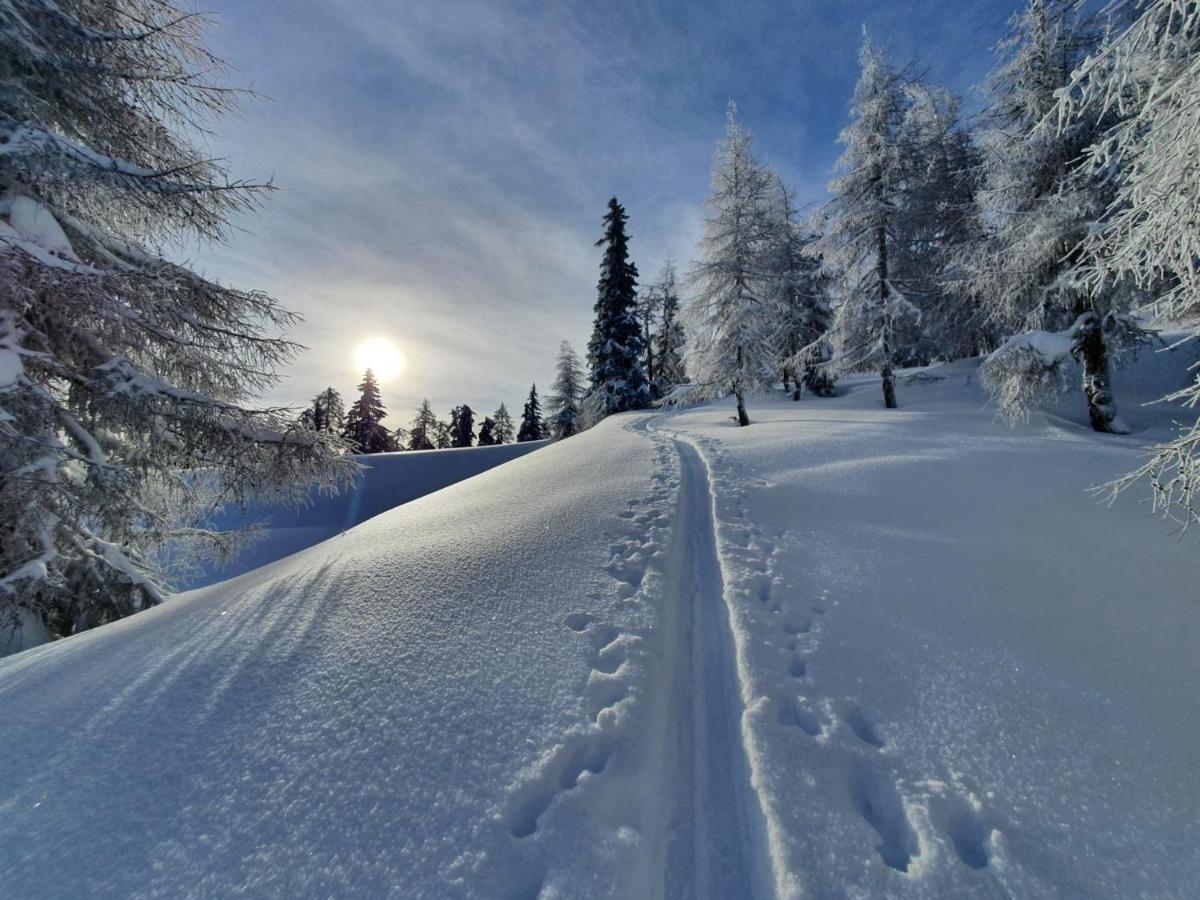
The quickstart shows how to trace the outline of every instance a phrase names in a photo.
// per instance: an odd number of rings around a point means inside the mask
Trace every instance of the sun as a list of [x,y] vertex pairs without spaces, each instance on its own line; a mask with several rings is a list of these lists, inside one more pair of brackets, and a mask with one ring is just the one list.
[[359,375],[369,367],[379,383],[389,381],[397,376],[404,370],[406,362],[403,352],[392,342],[385,338],[371,338],[359,344],[354,351],[354,366]]

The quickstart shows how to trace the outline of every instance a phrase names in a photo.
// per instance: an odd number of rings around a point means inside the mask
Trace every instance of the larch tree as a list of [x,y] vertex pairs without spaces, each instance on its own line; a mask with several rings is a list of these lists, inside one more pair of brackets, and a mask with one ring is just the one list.
[[712,177],[712,192],[706,203],[709,211],[699,254],[688,275],[692,296],[685,310],[689,339],[689,366],[700,393],[712,395],[734,394],[739,426],[750,425],[745,400],[748,393],[771,386],[777,372],[778,353],[771,340],[772,328],[771,304],[766,294],[765,252],[771,233],[769,212],[773,177],[753,158],[751,134],[737,123],[735,105],[729,104],[726,133],[718,147]]
[[[1094,295],[1103,296],[1113,285],[1128,281],[1144,292],[1144,312],[1167,324],[1192,323],[1194,339],[1200,334],[1200,249],[1200,6],[1183,0],[1148,0],[1130,7],[1137,17],[1074,71],[1068,89],[1059,94],[1056,111],[1059,128],[1070,130],[1080,119],[1106,122],[1086,152],[1084,164],[1092,174],[1113,173],[1114,193],[1097,226],[1089,229],[1080,282]],[[1185,523],[1200,524],[1200,423],[1184,426],[1177,439],[1156,448],[1146,465],[1114,485],[1120,489],[1147,477],[1152,485],[1156,509]],[[1165,399],[1200,407],[1200,372],[1189,386]]]
[[1080,117],[1058,128],[1053,115],[1059,93],[1071,84],[1071,72],[1098,48],[1103,33],[1097,22],[1082,13],[1075,0],[1030,0],[1023,12],[1013,18],[1011,34],[999,45],[1003,60],[991,76],[992,104],[979,139],[986,178],[980,197],[989,233],[974,264],[973,292],[989,301],[995,322],[1011,335],[987,360],[980,375],[1005,416],[1020,418],[1046,393],[1061,390],[1067,361],[1074,358],[1082,362],[1082,387],[1093,430],[1123,433],[1111,388],[1110,353],[1114,339],[1118,345],[1140,333],[1125,314],[1135,297],[1125,284],[1106,284],[1103,290],[1088,291],[1079,281],[1085,239],[1112,200],[1111,173],[1091,171],[1083,162],[1083,154],[1105,126],[1101,116]]
[[838,371],[879,371],[885,408],[896,408],[893,368],[897,332],[920,315],[892,282],[890,266],[898,234],[898,215],[905,185],[904,161],[898,137],[904,106],[904,79],[865,35],[859,58],[862,71],[851,103],[852,121],[839,138],[845,149],[837,164],[841,173],[829,185],[833,197],[822,213],[822,235],[806,248],[841,284],[843,295],[835,315],[832,333],[834,358],[830,367]]
[[237,106],[239,94],[216,81],[224,65],[204,47],[205,19],[166,0],[2,0],[0,18],[0,627],[27,628],[25,643],[78,632],[161,602],[169,588],[159,551],[169,544],[175,562],[197,553],[231,551],[237,536],[208,527],[216,505],[260,495],[299,501],[313,481],[329,486],[353,474],[338,437],[298,425],[291,410],[259,408],[254,401],[301,348],[274,335],[298,320],[268,295],[218,284],[163,256],[163,247],[224,239],[231,215],[256,207],[267,185],[236,181],[192,140]]
[[408,450],[430,450],[435,449],[438,421],[431,408],[428,398],[422,400],[417,410],[409,430]]
[[343,439],[359,454],[370,454],[388,452],[395,449],[390,433],[381,423],[386,414],[378,384],[371,369],[367,369],[359,386],[360,395],[347,411],[343,428]]
[[582,412],[581,403],[584,393],[584,376],[579,358],[568,341],[562,341],[557,359],[557,376],[547,401],[550,437],[556,441],[578,434],[582,429]]
[[345,410],[344,403],[339,392],[332,387],[328,387],[313,399],[309,407],[302,412],[302,424],[318,432],[332,434],[341,434],[344,428]]
[[644,352],[642,330],[638,315],[637,290],[638,269],[629,258],[626,228],[627,214],[615,197],[610,199],[604,220],[605,232],[596,245],[604,248],[596,303],[593,333],[588,346],[591,390],[606,415],[646,407],[650,401],[650,391],[643,365]]
[[687,382],[687,374],[684,360],[685,344],[685,332],[680,316],[680,298],[674,261],[669,257],[664,263],[654,287],[661,299],[658,327],[653,336],[656,360],[653,388],[656,397],[666,396],[672,389]]
[[496,445],[513,443],[516,433],[513,421],[504,403],[501,403],[492,417],[494,423],[493,432]]
[[770,231],[766,246],[767,296],[772,308],[772,343],[780,357],[781,375],[786,392],[790,385],[792,400],[799,400],[804,386],[820,397],[832,395],[834,378],[826,371],[831,355],[826,337],[832,323],[832,309],[829,294],[828,278],[822,270],[820,261],[804,251],[814,238],[799,225],[791,193],[782,180],[776,176],[770,213]]
[[527,399],[524,404],[520,426],[517,436],[517,442],[524,442],[541,440],[545,439],[545,428],[542,416],[541,407],[535,384],[531,388]]

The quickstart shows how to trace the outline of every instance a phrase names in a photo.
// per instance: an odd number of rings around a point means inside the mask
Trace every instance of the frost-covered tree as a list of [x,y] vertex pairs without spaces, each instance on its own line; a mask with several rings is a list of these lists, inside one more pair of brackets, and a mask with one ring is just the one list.
[[386,414],[378,384],[371,369],[367,369],[361,382],[358,387],[360,395],[346,413],[343,434],[345,440],[358,454],[369,454],[389,452],[395,449],[390,433],[381,423]]
[[453,432],[452,423],[449,421],[437,420],[434,432],[434,445],[435,449],[450,449],[453,445]]
[[[1089,231],[1081,274],[1082,285],[1099,297],[1123,282],[1132,282],[1149,299],[1145,309],[1166,323],[1200,323],[1200,6],[1183,0],[1148,0],[1122,7],[1137,18],[1074,71],[1068,90],[1059,93],[1058,122],[1069,132],[1079,121],[1102,121],[1102,127],[1085,154],[1084,166],[1094,174],[1112,173],[1114,193],[1098,225]],[[1117,485],[1124,486],[1149,477],[1158,510],[1200,524],[1200,420],[1169,443],[1158,448],[1147,464]],[[1200,372],[1190,386],[1167,399],[1200,406]]]
[[753,158],[751,134],[737,123],[735,105],[729,104],[726,133],[719,144],[714,165],[705,234],[699,246],[699,260],[694,263],[688,276],[692,296],[685,310],[689,339],[689,367],[702,392],[735,395],[738,425],[750,425],[745,403],[746,394],[772,385],[777,371],[778,353],[772,342],[772,306],[766,292],[765,250],[771,237],[770,211],[772,176]]
[[981,215],[976,201],[981,175],[978,155],[968,133],[959,122],[960,100],[947,91],[914,79],[905,85],[905,106],[898,134],[904,183],[902,201],[898,206],[895,249],[890,263],[892,282],[920,312],[919,331],[904,336],[897,350],[905,364],[926,364],[936,359],[952,360],[992,350],[998,337],[983,299],[971,289],[963,268],[964,260],[979,247],[984,235]]
[[[973,264],[972,285],[975,295],[985,298],[998,325],[1011,333],[1032,331],[1037,348],[1011,338],[987,363],[994,395],[1006,390],[1010,401],[1019,396],[1036,403],[1035,385],[1053,382],[1035,369],[1044,365],[1059,370],[1071,355],[1082,361],[1084,394],[1093,429],[1102,432],[1123,432],[1110,386],[1110,338],[1137,333],[1124,315],[1133,296],[1123,285],[1108,285],[1104,290],[1088,291],[1079,282],[1083,242],[1112,199],[1110,172],[1089,172],[1082,155],[1105,127],[1104,116],[1079,117],[1057,128],[1053,115],[1058,94],[1071,84],[1071,72],[1098,48],[1102,32],[1095,20],[1083,14],[1075,0],[1032,0],[1012,21],[1012,31],[999,47],[1003,59],[990,78],[993,99],[985,127],[979,134],[985,177],[980,200],[989,234]],[[1066,356],[1046,357],[1044,351],[1052,344],[1069,349]],[[1037,335],[1056,332],[1067,341],[1051,342]],[[1004,387],[1004,381],[1020,381],[1024,387]]]
[[524,403],[520,427],[517,437],[517,442],[522,442],[542,440],[546,437],[544,424],[541,412],[541,407],[535,384],[531,388],[527,399]]
[[482,421],[480,425],[477,442],[479,446],[492,446],[498,443],[494,435],[495,421],[490,417],[485,417]]
[[510,415],[507,410],[505,404],[502,402],[492,417],[494,423],[493,432],[496,444],[503,444],[512,443],[515,437],[515,427]]
[[319,393],[301,415],[301,424],[318,432],[333,434],[341,434],[344,428],[345,410],[343,401],[339,392],[332,387],[328,387]]
[[685,345],[685,332],[680,316],[680,298],[674,261],[669,257],[664,263],[654,287],[660,299],[660,311],[657,328],[652,338],[655,348],[656,364],[652,385],[654,397],[663,397],[673,388],[688,381],[684,359]]
[[564,340],[560,346],[557,362],[557,376],[548,399],[548,420],[551,439],[559,440],[575,435],[582,430],[582,414],[581,403],[584,392],[584,376],[579,358],[569,343]]
[[474,440],[474,412],[466,403],[452,411],[451,426],[452,439],[451,446],[458,448],[472,447]]
[[806,248],[843,286],[843,298],[836,311],[833,332],[834,357],[831,368],[840,371],[880,371],[885,408],[896,407],[893,368],[897,333],[919,315],[893,283],[890,268],[899,234],[899,211],[904,201],[905,167],[899,135],[905,100],[903,78],[865,35],[859,58],[862,70],[851,104],[852,121],[839,138],[845,149],[838,163],[841,174],[829,184],[833,198],[823,212],[823,234]]
[[781,374],[785,390],[791,390],[793,400],[799,400],[803,385],[819,396],[829,396],[833,390],[833,376],[826,371],[831,356],[826,336],[833,322],[828,280],[819,261],[804,251],[814,238],[800,227],[789,188],[776,176],[770,214],[770,234],[766,250],[767,296],[772,308],[772,343],[781,358]]
[[604,248],[596,303],[593,333],[588,346],[591,392],[602,398],[606,415],[647,406],[650,400],[649,389],[642,361],[644,352],[642,331],[638,316],[637,293],[637,267],[628,259],[628,238],[625,228],[628,216],[615,197],[610,199],[604,221],[606,231],[596,245]]
[[435,449],[438,427],[438,422],[427,397],[421,401],[417,409],[416,414],[409,429],[408,450],[430,450]]
[[0,627],[29,626],[25,640],[72,634],[160,602],[167,586],[158,551],[169,542],[176,562],[194,551],[229,551],[236,537],[207,527],[214,505],[260,494],[299,500],[314,479],[328,485],[353,470],[336,436],[300,427],[289,410],[255,408],[254,400],[300,348],[273,335],[297,319],[266,294],[221,285],[161,256],[163,246],[224,238],[231,214],[254,207],[267,186],[235,181],[191,139],[237,105],[238,95],[215,80],[223,65],[203,47],[203,18],[164,0],[3,0],[0,4]]

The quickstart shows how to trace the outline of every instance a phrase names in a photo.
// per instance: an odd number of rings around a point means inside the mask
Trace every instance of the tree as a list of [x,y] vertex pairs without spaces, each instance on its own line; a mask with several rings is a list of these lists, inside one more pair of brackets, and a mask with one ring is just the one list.
[[450,449],[453,445],[453,437],[452,422],[438,420],[435,425],[434,438],[434,444],[436,449]]
[[541,408],[535,385],[532,385],[529,395],[524,405],[521,423],[517,438],[517,442],[524,442],[541,440],[545,439],[545,429],[541,414]]
[[557,377],[548,401],[550,436],[556,441],[575,435],[581,430],[581,402],[583,395],[583,375],[579,358],[568,342],[564,340],[560,346],[557,362]]
[[905,322],[915,320],[919,314],[891,282],[889,266],[898,234],[897,212],[901,205],[905,173],[898,137],[904,99],[902,78],[865,34],[859,58],[862,70],[851,104],[853,122],[839,135],[845,151],[837,163],[841,174],[829,184],[833,198],[823,212],[824,233],[806,248],[842,285],[845,292],[834,318],[832,368],[842,371],[879,370],[886,409],[896,407],[893,371],[896,332]]
[[[1012,20],[1012,32],[999,48],[1006,57],[991,76],[993,99],[987,126],[980,134],[986,182],[980,198],[989,233],[973,265],[972,281],[975,294],[989,298],[994,321],[1007,331],[1055,332],[1070,337],[1067,354],[1048,359],[1042,353],[1019,353],[1020,342],[1007,344],[1003,356],[991,361],[993,393],[1003,390],[1004,378],[1019,379],[1028,385],[1055,382],[1021,366],[1059,368],[1071,354],[1083,362],[1083,389],[1092,426],[1098,432],[1122,432],[1109,380],[1110,337],[1137,333],[1124,315],[1132,296],[1118,286],[1090,292],[1080,286],[1083,241],[1112,199],[1110,172],[1089,173],[1082,156],[1106,124],[1096,115],[1073,120],[1059,130],[1051,119],[1058,93],[1070,86],[1072,70],[1098,48],[1101,32],[1096,22],[1080,13],[1074,0],[1030,0],[1024,11]],[[1007,395],[1035,402],[1038,395],[1010,389]]]
[[478,436],[478,446],[492,446],[499,443],[494,437],[495,421],[490,417],[485,417],[480,425]]
[[642,333],[643,355],[643,366],[649,389],[649,398],[654,401],[659,395],[656,389],[657,379],[656,348],[654,339],[661,315],[664,299],[659,285],[655,283],[648,286],[639,296],[637,307],[637,313]]
[[642,363],[644,351],[642,332],[637,313],[637,268],[628,258],[628,240],[625,230],[627,215],[615,197],[610,199],[605,219],[605,234],[595,245],[604,247],[595,313],[594,329],[588,348],[591,390],[602,398],[606,415],[647,406],[650,400],[649,389]]
[[832,316],[827,277],[822,270],[820,261],[804,251],[814,238],[805,232],[797,222],[790,192],[780,179],[776,178],[774,198],[770,208],[770,230],[767,245],[767,272],[766,297],[772,307],[773,331],[771,340],[782,360],[781,373],[785,390],[792,385],[792,400],[800,400],[802,386],[807,385],[818,397],[832,394],[833,378],[826,370],[831,355],[825,337],[831,326]]
[[745,405],[745,394],[773,384],[779,356],[771,341],[770,304],[766,296],[765,252],[770,238],[769,208],[772,177],[752,156],[751,135],[738,124],[733,103],[728,108],[726,135],[719,145],[712,175],[712,193],[706,202],[710,212],[700,247],[700,258],[688,273],[694,296],[686,308],[693,378],[711,392],[735,394],[739,426],[750,425]]
[[389,452],[395,449],[390,433],[381,423],[387,412],[383,405],[379,388],[371,369],[367,369],[359,386],[360,396],[351,406],[346,415],[343,433],[343,438],[357,453],[366,454]]
[[332,387],[328,387],[314,398],[311,404],[302,414],[302,421],[305,426],[317,432],[332,434],[338,434],[343,433],[345,412],[343,401],[339,392]]
[[252,399],[277,381],[277,369],[303,348],[274,336],[298,320],[268,295],[220,285],[160,256],[162,245],[224,239],[230,214],[256,207],[268,185],[233,180],[191,140],[237,106],[238,93],[213,80],[223,65],[203,47],[203,19],[168,2],[47,3],[40,0],[3,0],[0,14],[0,421],[0,627],[30,626],[28,637],[72,634],[161,602],[169,579],[157,552],[170,542],[172,559],[185,563],[197,553],[229,552],[238,535],[216,533],[208,525],[214,503],[242,502],[255,493],[297,501],[314,481],[330,485],[353,474],[338,437],[299,426],[290,410],[254,408]]
[[514,424],[506,408],[502,402],[492,417],[494,422],[493,433],[496,444],[505,444],[513,442],[515,435]]
[[[1073,74],[1068,89],[1059,93],[1056,119],[1067,131],[1088,120],[1104,123],[1083,156],[1089,175],[1112,173],[1113,194],[1097,226],[1089,229],[1079,281],[1095,298],[1128,280],[1145,293],[1144,312],[1172,322],[1200,322],[1200,180],[1196,175],[1200,155],[1200,18],[1194,5],[1171,0],[1150,0],[1135,7],[1138,15],[1100,51],[1083,62]],[[1200,421],[1184,427],[1176,439],[1157,448],[1146,464],[1114,486],[1119,489],[1148,477],[1158,511],[1200,524]],[[1200,402],[1200,374],[1191,385],[1166,398],[1196,407]]]
[[673,388],[686,382],[687,376],[684,360],[685,334],[680,317],[680,302],[674,261],[668,257],[653,288],[660,298],[660,317],[657,331],[653,337],[657,360],[652,384],[654,397],[662,397]]
[[427,398],[421,401],[409,430],[409,450],[434,450],[438,423]]
[[468,405],[465,404],[454,409],[452,413],[451,424],[451,446],[458,448],[472,447],[474,442],[474,413]]

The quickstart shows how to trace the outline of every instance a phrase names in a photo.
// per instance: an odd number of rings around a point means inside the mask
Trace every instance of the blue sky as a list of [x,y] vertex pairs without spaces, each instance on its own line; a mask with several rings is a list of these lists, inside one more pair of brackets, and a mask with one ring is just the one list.
[[227,80],[252,87],[270,100],[248,100],[241,118],[220,123],[212,148],[241,178],[273,178],[279,188],[261,212],[239,218],[229,246],[199,249],[192,258],[205,272],[241,287],[264,288],[307,319],[291,336],[310,347],[267,400],[297,405],[331,383],[349,397],[359,377],[351,362],[353,347],[367,337],[388,336],[407,353],[408,370],[383,388],[392,424],[406,422],[419,399],[428,395],[440,415],[463,401],[485,414],[503,401],[517,411],[531,381],[548,388],[557,345],[566,338],[582,351],[587,339],[600,255],[594,246],[607,198],[616,194],[629,211],[632,255],[648,282],[669,253],[686,269],[702,227],[712,154],[731,99],[755,136],[758,153],[797,187],[802,201],[822,200],[856,76],[862,24],[901,64],[915,59],[932,80],[966,93],[985,76],[993,61],[992,49],[1019,3],[978,0],[687,2],[485,2],[462,0],[207,0],[215,15],[209,45],[234,67]]

